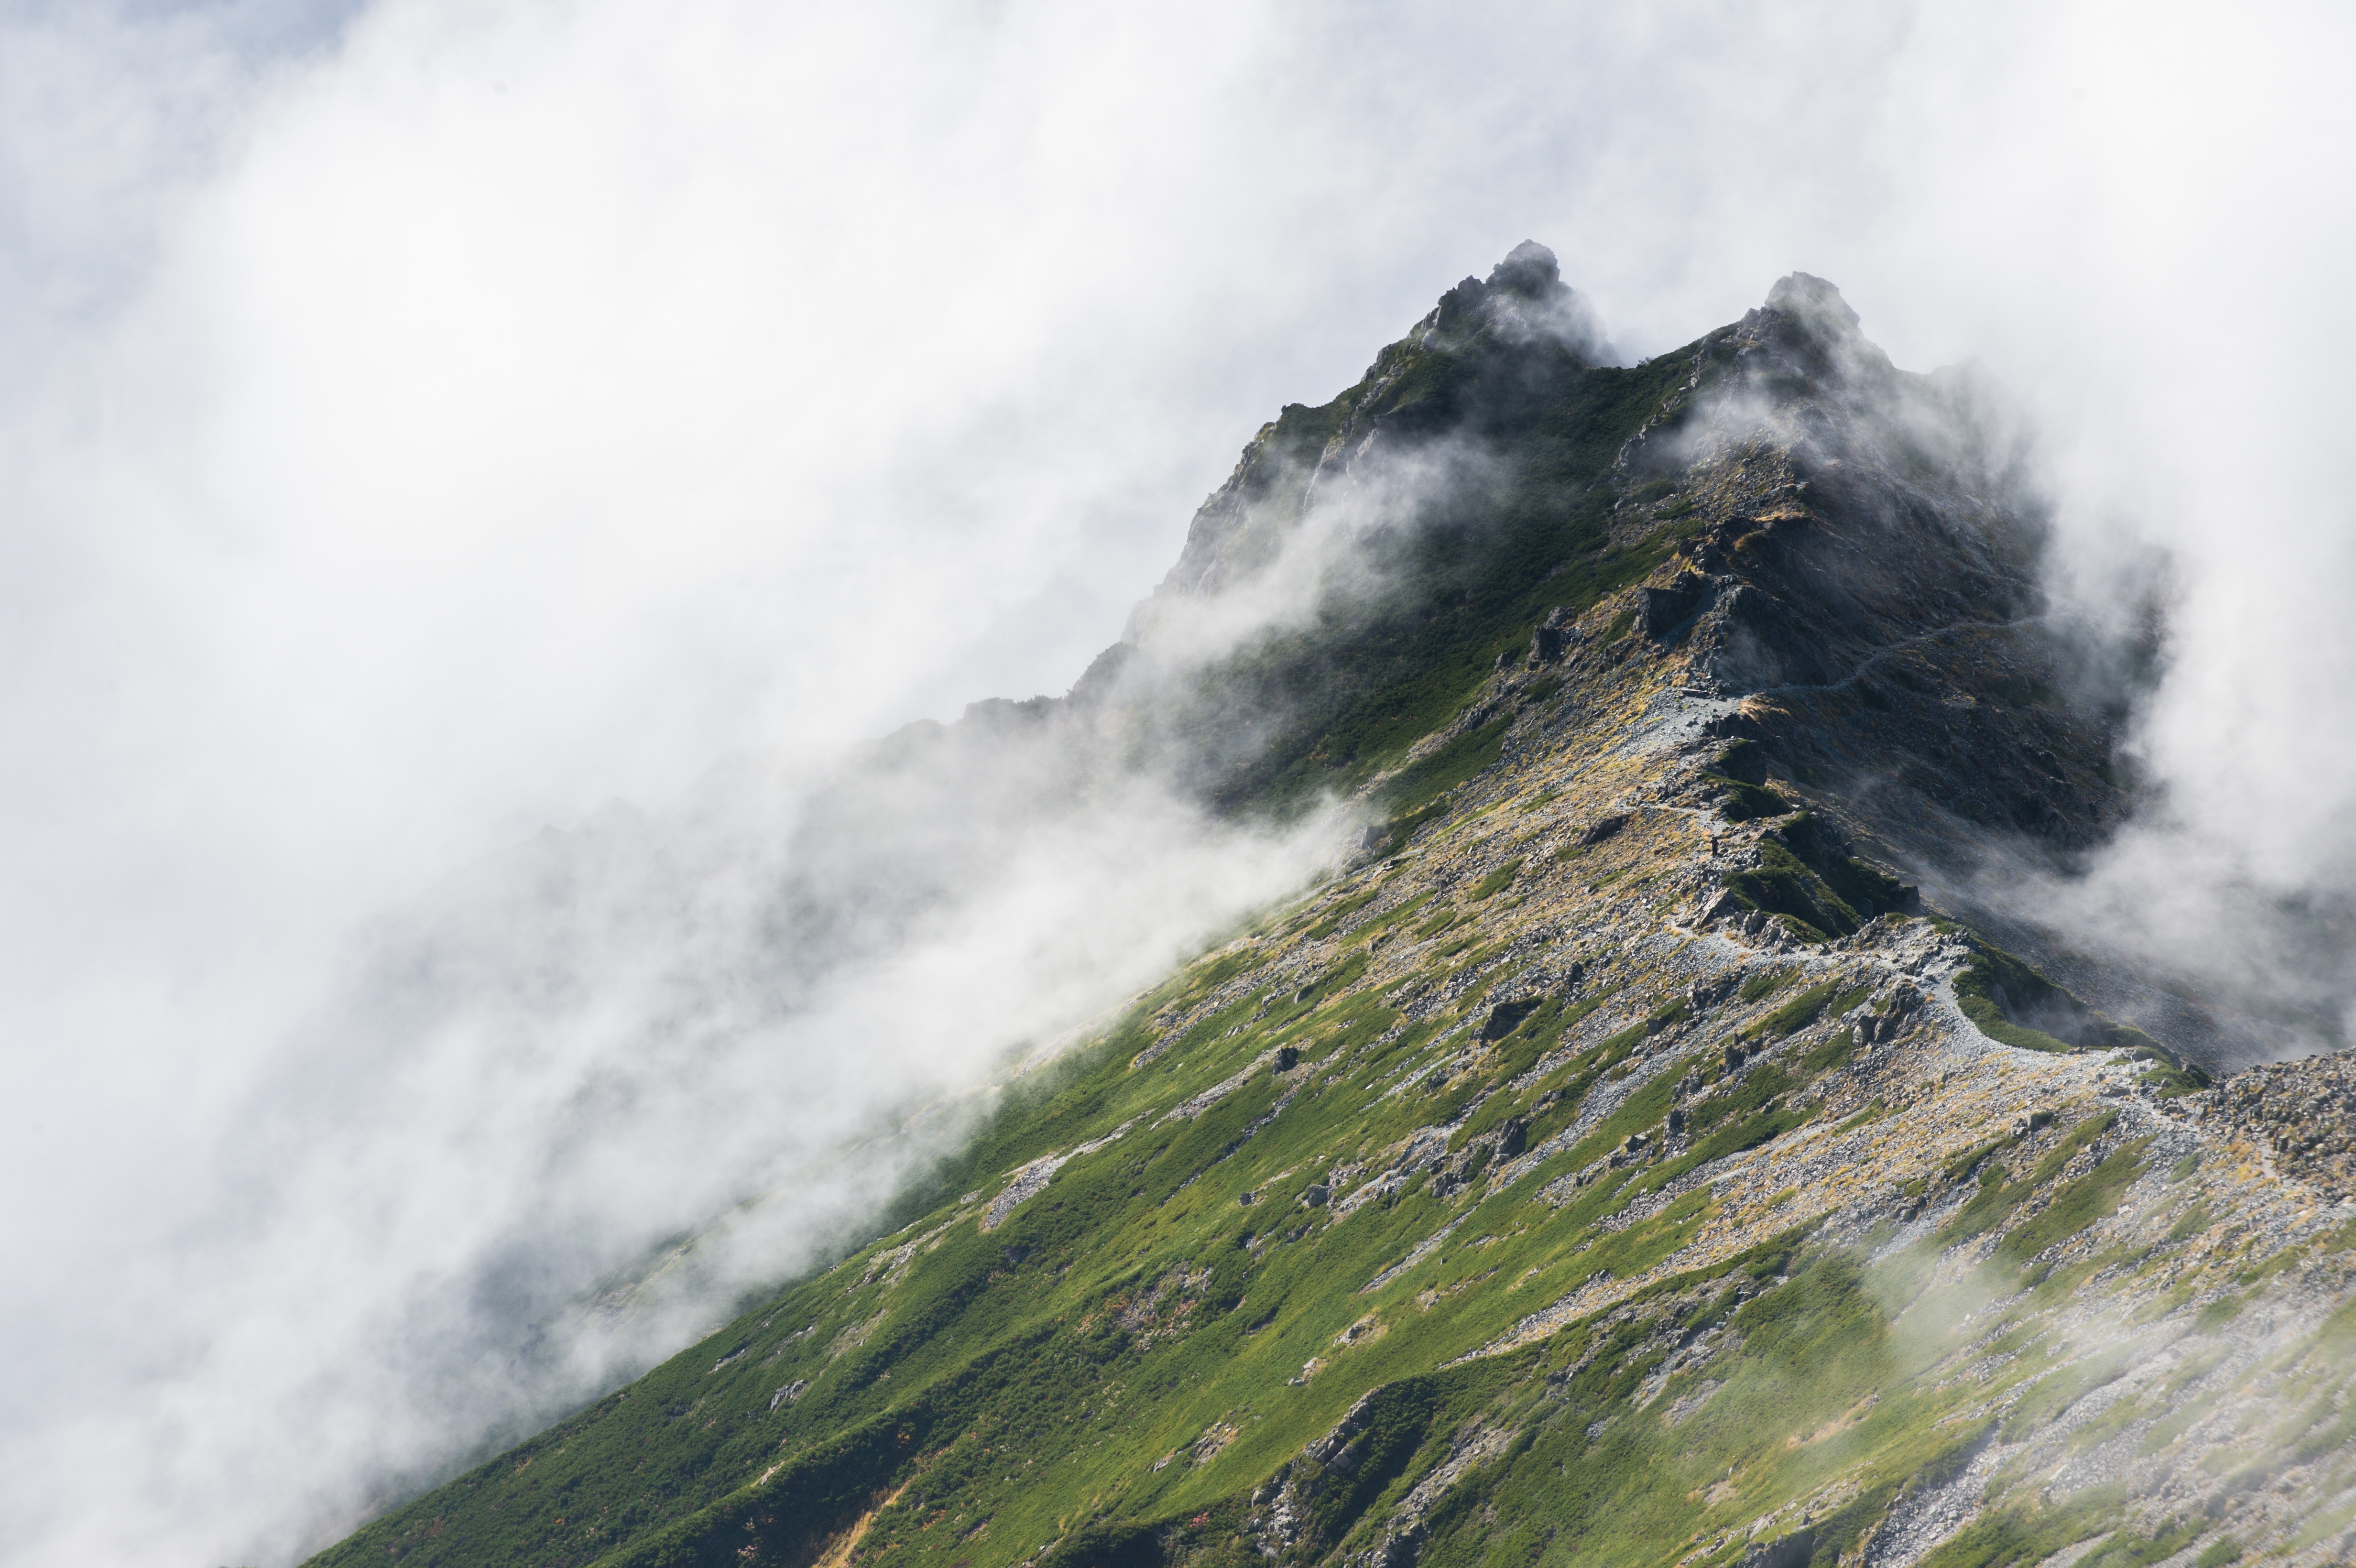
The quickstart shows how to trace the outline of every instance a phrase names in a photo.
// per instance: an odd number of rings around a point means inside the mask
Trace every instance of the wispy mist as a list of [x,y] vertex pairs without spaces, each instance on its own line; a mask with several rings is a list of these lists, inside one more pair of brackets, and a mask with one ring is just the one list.
[[[0,1531],[27,1562],[281,1558],[373,1496],[691,1332],[712,1296],[781,1266],[877,1200],[922,1141],[863,1142],[917,1104],[972,1104],[1009,1052],[1116,1002],[1191,944],[1310,874],[1324,819],[1280,838],[1207,823],[1149,779],[1032,808],[1065,759],[1024,750],[954,835],[918,802],[851,801],[944,836],[875,835],[829,785],[873,738],[985,696],[1064,691],[1178,553],[1188,514],[1277,408],[1331,397],[1453,280],[1538,237],[1632,354],[1659,353],[1737,315],[1794,266],[1835,280],[1901,365],[1979,357],[2033,410],[2059,478],[2057,583],[2090,608],[2141,602],[2156,547],[2174,562],[2167,662],[2136,732],[2162,810],[2081,885],[2030,890],[2054,919],[2103,920],[2113,941],[2328,1000],[2334,944],[2288,950],[2266,911],[2330,907],[2355,857],[2340,607],[2356,583],[2338,465],[2350,222],[2344,21],[2319,9],[2193,12],[1875,5],[1309,10],[1235,5],[1148,19],[1053,5],[793,14],[732,5],[500,10],[397,0],[361,7],[23,8],[0,20],[0,1038],[6,1040],[0,1243],[27,1264],[0,1327],[23,1355],[0,1395]],[[513,1349],[515,1322],[562,1325],[581,1277],[761,1193],[730,1245],[704,1248],[698,1290],[653,1295],[620,1330]],[[1193,656],[1295,613],[1394,514],[1389,493],[1328,526]]]
[[[228,1117],[220,1208],[198,1234],[174,1234],[173,1301],[140,1346],[152,1376],[53,1426],[51,1456],[21,1456],[19,1470],[65,1509],[34,1516],[48,1535],[88,1552],[136,1555],[148,1533],[245,1511],[249,1550],[294,1550],[489,1438],[517,1435],[724,1320],[745,1286],[777,1282],[945,1154],[1023,1060],[1155,979],[1236,917],[1307,880],[1336,837],[1322,818],[1280,834],[1213,825],[1146,780],[1073,801],[1060,748],[967,735],[962,748],[923,735],[918,754],[848,764],[855,809],[743,762],[653,816],[617,807],[488,862],[369,933],[365,969]],[[93,1510],[72,1477],[91,1466],[140,1473],[158,1519]],[[261,1473],[280,1478],[271,1510],[221,1509]],[[698,1231],[691,1258],[661,1255]]]

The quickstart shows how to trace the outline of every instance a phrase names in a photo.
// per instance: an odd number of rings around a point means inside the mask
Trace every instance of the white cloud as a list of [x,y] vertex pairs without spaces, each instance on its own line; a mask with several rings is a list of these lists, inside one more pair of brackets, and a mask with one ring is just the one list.
[[[374,1475],[466,1444],[496,1398],[449,1427],[373,1418],[406,1368],[385,1332],[563,1194],[582,1257],[657,1221],[622,1166],[534,1165],[638,1022],[669,945],[625,946],[613,987],[483,1040],[370,1015],[385,1066],[351,1061],[372,924],[473,859],[616,796],[668,802],[727,752],[771,749],[798,769],[911,716],[1066,685],[1175,554],[1188,511],[1280,404],[1330,397],[1451,283],[1531,236],[1552,244],[1625,352],[1657,352],[1737,315],[1795,266],[1836,280],[1901,365],[1979,356],[2043,411],[2064,471],[2070,570],[2099,588],[2127,529],[2179,556],[2179,658],[2145,742],[2210,859],[2272,890],[2337,890],[2349,867],[2346,507],[2335,464],[2350,337],[2344,23],[2330,11],[2043,7],[491,7],[390,0],[358,10],[16,11],[0,21],[0,1246],[44,1269],[0,1308],[0,1333],[35,1350],[0,1392],[1,1528],[30,1561],[144,1561],[278,1549]],[[1075,875],[1011,880],[960,916],[1062,934],[969,1040],[919,1029],[905,1049],[947,1084],[970,1077],[1027,1013],[1083,1008],[1074,955],[1123,979],[1266,885],[1189,855],[1181,817],[1145,820],[1140,864],[1066,845]],[[787,1157],[692,1094],[625,1118],[639,1160],[693,1139],[750,1160]],[[1135,876],[1193,891],[1177,917],[1094,951],[1076,914]],[[338,1277],[382,1294],[382,1320],[348,1314],[272,1362],[284,1307]],[[923,952],[931,987],[971,987],[1012,962],[954,919]],[[820,1143],[877,1104],[819,1097],[795,1136]],[[750,1057],[718,1053],[710,1081],[776,1113]],[[663,1200],[681,1210],[734,1182],[716,1162]],[[495,1106],[424,1140],[438,1104]]]

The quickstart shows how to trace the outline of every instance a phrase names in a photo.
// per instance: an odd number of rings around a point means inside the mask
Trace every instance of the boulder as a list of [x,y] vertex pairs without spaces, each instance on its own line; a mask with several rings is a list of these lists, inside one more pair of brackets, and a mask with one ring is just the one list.
[[1505,1039],[1526,1019],[1540,1008],[1542,1002],[1537,998],[1522,998],[1503,1002],[1493,1008],[1478,1034],[1478,1039],[1484,1043]]
[[1696,616],[1703,607],[1708,585],[1694,579],[1672,586],[1639,588],[1636,592],[1636,617],[1644,635],[1656,639],[1664,638]]
[[1803,1529],[1767,1542],[1753,1542],[1747,1548],[1739,1563],[1739,1568],[1804,1568],[1815,1554],[1816,1538],[1814,1531]]

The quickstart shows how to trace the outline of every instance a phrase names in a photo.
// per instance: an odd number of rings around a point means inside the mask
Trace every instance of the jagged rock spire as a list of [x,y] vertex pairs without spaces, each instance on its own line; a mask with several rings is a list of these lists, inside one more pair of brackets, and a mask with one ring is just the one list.
[[1461,341],[1487,327],[1509,344],[1521,345],[1541,337],[1555,340],[1590,364],[1614,364],[1618,357],[1588,299],[1561,281],[1558,259],[1550,249],[1534,240],[1524,240],[1494,267],[1485,281],[1468,276],[1441,296],[1436,307],[1418,326],[1422,340]]
[[1838,288],[1828,281],[1796,270],[1778,280],[1768,292],[1766,308],[1806,319],[1836,333],[1856,332],[1861,321],[1857,312],[1847,304]]
[[1525,240],[1515,247],[1491,272],[1485,286],[1533,298],[1548,298],[1561,284],[1558,259],[1551,250],[1535,240]]

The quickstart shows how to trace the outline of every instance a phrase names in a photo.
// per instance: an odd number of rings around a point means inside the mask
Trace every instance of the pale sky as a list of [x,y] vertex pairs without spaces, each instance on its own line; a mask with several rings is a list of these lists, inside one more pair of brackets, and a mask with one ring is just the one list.
[[[284,1178],[317,1154],[272,1084],[338,1082],[371,932],[482,858],[619,799],[659,809],[732,754],[812,766],[847,743],[987,696],[1063,691],[1174,557],[1191,511],[1281,404],[1332,397],[1451,284],[1530,237],[1552,246],[1624,352],[1655,353],[1738,316],[1794,268],[1831,278],[1902,367],[1979,357],[2040,414],[2061,503],[2057,585],[2090,598],[2149,545],[2178,560],[2177,666],[2142,731],[2169,815],[2101,869],[2075,907],[2166,954],[2201,944],[2213,888],[2344,894],[2355,846],[2350,501],[2340,473],[2356,337],[2348,16],[2341,6],[1537,5],[512,5],[382,0],[379,4],[0,6],[0,1250],[21,1264],[0,1313],[0,1536],[23,1563],[284,1562],[363,1503],[376,1479],[463,1452],[545,1390],[380,1412],[410,1370],[357,1307],[275,1349],[272,1377],[222,1349],[269,1307],[341,1289],[319,1247],[428,1170],[517,1224],[548,1200],[522,1168],[471,1158],[431,1092],[328,1190]],[[1146,859],[1201,922],[1269,891],[1170,819]],[[448,1263],[422,1209],[349,1289],[383,1302]],[[1041,930],[1078,929],[1130,869],[1023,886]],[[663,1217],[574,1204],[570,1221],[614,1249]],[[1181,931],[1140,932],[1119,961],[1147,966]],[[934,955],[948,976],[980,951],[957,926]],[[580,1089],[555,1047],[532,1094]],[[809,1124],[832,1129],[865,1104],[847,1086]],[[247,1144],[264,1103],[284,1162]],[[949,1052],[931,1068],[959,1083],[986,1065]],[[1007,1030],[1048,994],[1009,991]]]

